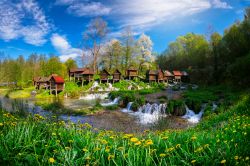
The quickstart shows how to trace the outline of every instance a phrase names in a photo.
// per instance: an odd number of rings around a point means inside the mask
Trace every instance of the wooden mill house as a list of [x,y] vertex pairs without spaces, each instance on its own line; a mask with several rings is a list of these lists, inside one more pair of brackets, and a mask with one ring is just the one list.
[[160,70],[148,70],[146,73],[146,80],[149,82],[153,82],[151,81],[156,82],[163,82],[164,80],[164,75],[163,71],[159,69]]
[[167,83],[172,82],[173,82],[174,78],[174,76],[170,71],[166,70],[165,72],[164,70],[164,78],[165,82],[169,82]]
[[130,67],[130,68],[126,70],[126,75],[129,80],[133,79],[138,77],[138,70],[133,67]]
[[122,76],[121,72],[117,69],[116,69],[113,74],[113,84],[115,82],[119,82],[121,80]]
[[61,77],[55,74],[52,74],[49,78],[49,84],[50,90],[50,94],[55,93],[56,95],[56,97],[58,93],[64,90],[64,79]]
[[173,73],[175,82],[181,82],[182,73],[180,71],[174,70]]
[[82,86],[85,81],[87,82],[91,82],[93,79],[94,73],[93,69],[87,68],[78,68],[74,69],[70,69],[69,72],[69,78],[70,82],[72,79],[76,82],[81,82]]
[[33,79],[33,85],[34,85],[36,89],[40,90],[41,89],[47,89],[45,90],[49,89],[49,77],[36,77],[34,78]]
[[100,82],[107,82],[107,84],[110,76],[111,76],[109,72],[105,69],[101,71],[100,74]]

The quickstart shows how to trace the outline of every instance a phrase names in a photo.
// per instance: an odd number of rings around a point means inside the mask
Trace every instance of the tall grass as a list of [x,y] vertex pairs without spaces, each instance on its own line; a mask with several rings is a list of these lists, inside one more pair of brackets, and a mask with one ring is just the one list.
[[218,115],[212,114],[206,117],[197,127],[186,130],[147,131],[136,134],[128,134],[120,132],[108,131],[102,131],[97,129],[93,129],[89,124],[74,124],[72,123],[66,124],[62,121],[48,120],[39,115],[31,116],[25,119],[10,114],[3,111],[0,112],[0,165],[97,165],[124,165],[139,166],[143,165],[147,166],[156,165],[235,165],[249,165],[249,142],[250,121],[249,116],[250,100],[250,96],[246,95],[235,105],[231,107],[226,111],[222,111]]

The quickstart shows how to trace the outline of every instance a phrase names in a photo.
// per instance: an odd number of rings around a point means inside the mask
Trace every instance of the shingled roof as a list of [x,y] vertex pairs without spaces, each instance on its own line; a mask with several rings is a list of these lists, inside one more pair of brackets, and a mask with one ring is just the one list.
[[83,72],[80,74],[87,75],[93,75],[94,73],[93,69],[88,68],[84,68]]
[[158,71],[156,70],[148,70],[148,74],[153,75],[157,75],[158,73]]
[[105,68],[104,70],[102,70],[100,74],[106,73],[107,75],[111,75],[110,74]]
[[69,70],[69,71],[73,73],[76,72],[82,72],[86,69],[84,68],[73,68]]
[[53,78],[54,79],[56,83],[64,83],[64,79],[62,77],[54,75],[53,74],[50,78],[50,79]]
[[173,71],[174,76],[182,76],[182,73],[180,71],[174,70],[176,71]]
[[164,73],[165,76],[174,76],[170,71],[166,70]]

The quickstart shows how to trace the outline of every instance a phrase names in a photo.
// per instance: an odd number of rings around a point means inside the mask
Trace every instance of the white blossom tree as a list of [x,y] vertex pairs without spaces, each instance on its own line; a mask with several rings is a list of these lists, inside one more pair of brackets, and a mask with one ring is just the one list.
[[150,37],[144,34],[144,33],[138,38],[140,39],[138,39],[136,44],[139,52],[138,58],[137,58],[139,61],[139,71],[142,71],[144,67],[145,68],[148,69],[150,68],[152,63],[155,59],[155,58],[152,53],[153,46],[153,42],[151,41]]

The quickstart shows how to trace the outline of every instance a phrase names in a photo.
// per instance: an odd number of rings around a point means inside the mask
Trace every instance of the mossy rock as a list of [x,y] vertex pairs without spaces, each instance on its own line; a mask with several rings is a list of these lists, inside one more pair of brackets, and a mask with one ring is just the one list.
[[140,106],[137,102],[135,102],[131,105],[131,109],[134,111],[138,111],[138,110]]
[[191,99],[186,99],[186,101],[185,102],[189,109],[193,110],[195,113],[199,113],[201,109],[202,103],[202,101],[201,100]]
[[176,116],[183,116],[186,112],[185,105],[184,101],[180,100],[171,100],[170,102],[169,100],[167,111],[169,113]]

